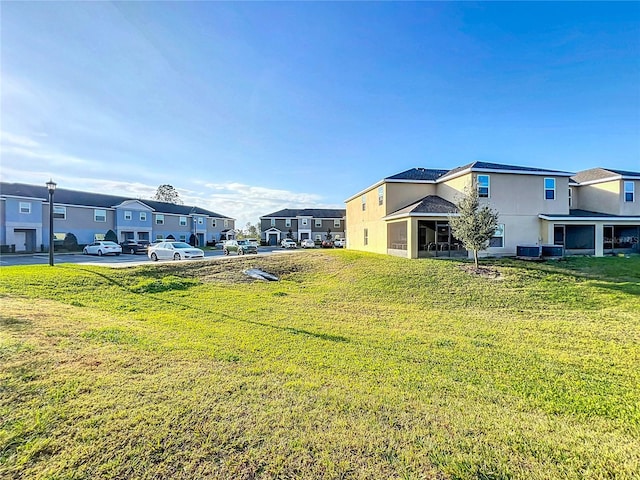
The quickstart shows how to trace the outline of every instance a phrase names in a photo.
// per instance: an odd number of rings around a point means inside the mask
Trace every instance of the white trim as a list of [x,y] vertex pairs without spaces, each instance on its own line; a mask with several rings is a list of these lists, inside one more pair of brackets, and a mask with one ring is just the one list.
[[424,218],[433,217],[439,218],[452,217],[457,217],[461,215],[458,213],[433,213],[411,212],[413,213],[391,214],[382,218],[382,220],[388,220],[409,217],[426,217]]
[[541,219],[549,221],[603,221],[611,222],[620,221],[635,221],[640,222],[640,216],[618,217],[613,216],[591,217],[564,216],[559,217],[557,216],[551,216],[544,214],[540,214],[537,216]]
[[117,205],[115,205],[111,208],[122,208],[127,207],[132,204],[138,204],[152,211],[155,211],[152,207],[146,204],[139,200],[135,199],[130,199],[132,200],[126,200]]
[[618,174],[618,175],[610,177],[582,182],[578,182],[579,186],[589,185],[599,183],[603,183],[615,181],[625,180],[629,181],[634,180],[640,180],[640,176],[624,176]]

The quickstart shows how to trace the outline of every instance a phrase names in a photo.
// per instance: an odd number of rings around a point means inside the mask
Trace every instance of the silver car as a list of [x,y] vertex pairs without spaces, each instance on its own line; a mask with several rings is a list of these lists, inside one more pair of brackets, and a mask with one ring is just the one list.
[[151,260],[156,261],[162,259],[167,259],[180,260],[196,258],[204,258],[204,251],[198,248],[193,247],[186,242],[172,241],[166,241],[150,245],[148,251],[148,256]]
[[122,253],[122,247],[116,243],[111,241],[98,241],[84,247],[83,250],[83,254],[87,255],[88,254],[96,255],[100,256],[108,254],[114,254],[118,256]]

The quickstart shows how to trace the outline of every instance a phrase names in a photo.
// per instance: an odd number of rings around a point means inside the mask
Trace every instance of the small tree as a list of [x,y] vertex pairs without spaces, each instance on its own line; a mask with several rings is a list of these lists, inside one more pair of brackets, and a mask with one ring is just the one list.
[[78,250],[78,243],[77,238],[73,233],[69,232],[65,236],[63,243],[64,248],[69,251],[74,251]]
[[293,234],[292,229],[289,229],[287,234],[287,238],[292,239],[293,239]]
[[327,231],[326,238],[327,241],[331,241],[332,239],[332,235],[330,227]]
[[164,184],[159,186],[152,200],[182,205],[183,203],[176,189],[172,185]]
[[455,217],[449,217],[449,221],[453,235],[457,238],[462,241],[466,249],[473,251],[474,257],[475,268],[478,269],[478,252],[487,248],[490,238],[494,236],[495,232],[498,227],[498,213],[494,211],[486,205],[480,206],[478,192],[476,188],[466,188],[463,196],[456,205],[458,210],[459,216]]

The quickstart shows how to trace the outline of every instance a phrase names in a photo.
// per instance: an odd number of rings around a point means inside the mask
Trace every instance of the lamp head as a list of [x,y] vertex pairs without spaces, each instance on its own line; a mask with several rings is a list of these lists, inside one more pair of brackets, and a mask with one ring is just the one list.
[[57,184],[50,179],[46,184],[49,193],[53,193],[55,191]]

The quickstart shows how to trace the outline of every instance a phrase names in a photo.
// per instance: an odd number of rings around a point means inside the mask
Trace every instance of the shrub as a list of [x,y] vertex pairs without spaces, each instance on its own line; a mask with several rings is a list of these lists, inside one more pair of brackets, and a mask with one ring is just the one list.
[[118,241],[116,233],[112,230],[111,229],[106,232],[104,240],[107,241],[111,241],[117,243],[118,243]]
[[78,242],[76,236],[72,233],[70,232],[66,234],[63,242],[63,246],[66,250],[71,251],[77,251],[78,249]]

